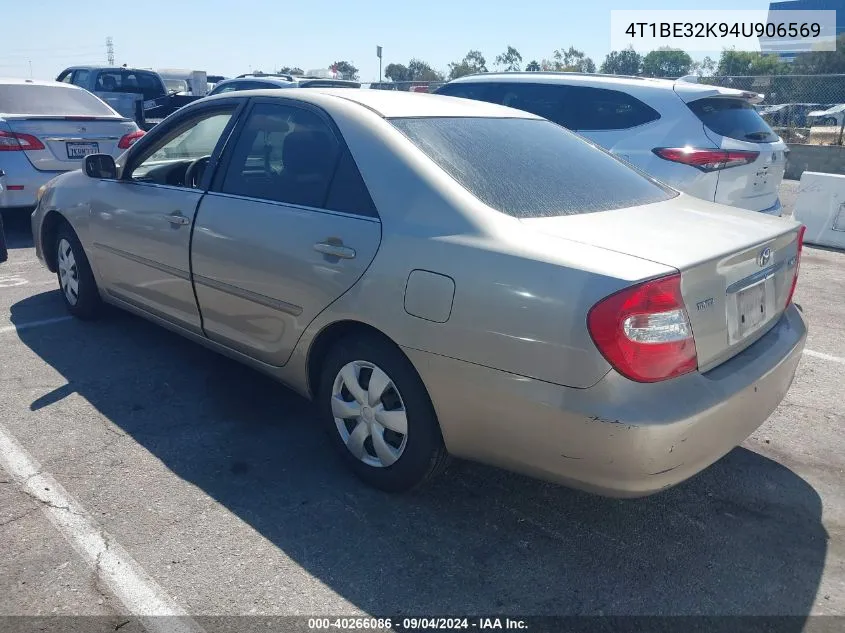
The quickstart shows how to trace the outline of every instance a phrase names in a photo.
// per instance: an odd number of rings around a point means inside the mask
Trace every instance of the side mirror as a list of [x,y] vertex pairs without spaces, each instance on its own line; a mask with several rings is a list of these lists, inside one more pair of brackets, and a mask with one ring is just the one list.
[[92,178],[103,179],[117,179],[117,168],[113,157],[107,154],[91,154],[84,157],[84,171],[86,175]]

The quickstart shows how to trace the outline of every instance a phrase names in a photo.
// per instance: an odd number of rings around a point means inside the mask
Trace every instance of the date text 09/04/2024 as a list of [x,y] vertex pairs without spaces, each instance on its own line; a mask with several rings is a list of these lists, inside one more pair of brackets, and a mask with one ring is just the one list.
[[525,620],[499,617],[477,617],[473,618],[459,617],[454,618],[442,617],[408,617],[400,618],[334,617],[332,618],[309,618],[308,625],[309,630],[322,631],[341,630],[404,631],[465,630],[528,630]]
[[819,23],[797,22],[783,23],[761,22],[631,22],[624,32],[633,38],[640,37],[684,38],[735,37],[799,38],[817,37],[821,36],[822,28]]

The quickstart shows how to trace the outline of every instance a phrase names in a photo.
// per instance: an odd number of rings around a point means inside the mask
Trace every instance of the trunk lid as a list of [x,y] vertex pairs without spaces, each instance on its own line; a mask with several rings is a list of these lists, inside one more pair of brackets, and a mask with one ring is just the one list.
[[674,90],[703,125],[704,133],[716,147],[725,150],[735,150],[758,153],[757,158],[751,163],[719,170],[715,198],[716,202],[758,211],[766,210],[775,205],[778,199],[778,188],[785,174],[787,146],[752,106],[762,95],[723,88],[697,85],[698,91],[681,82],[676,82]]
[[117,117],[70,117],[48,116],[5,115],[6,124],[12,132],[31,135],[37,138],[45,147],[40,150],[26,150],[25,154],[35,168],[42,171],[66,171],[80,168],[85,154],[104,153],[117,157],[124,151],[118,148],[118,143],[123,136],[136,130],[137,126],[133,122]]
[[714,204],[682,194],[674,199],[649,205],[588,214],[520,220],[524,225],[539,232],[656,262],[680,270],[682,278],[681,289],[694,334],[700,371],[707,371],[746,348],[774,325],[785,308],[795,269],[799,223]]

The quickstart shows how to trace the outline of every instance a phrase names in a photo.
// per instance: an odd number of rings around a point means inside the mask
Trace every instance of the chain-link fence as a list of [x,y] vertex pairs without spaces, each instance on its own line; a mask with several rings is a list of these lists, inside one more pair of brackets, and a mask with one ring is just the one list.
[[[764,100],[755,107],[774,130],[788,142],[817,144],[822,145],[835,144],[842,145],[845,138],[845,74],[830,75],[719,76],[701,78],[698,82],[764,94]],[[431,92],[445,83],[441,81],[406,81],[363,84],[368,88],[419,92]]]

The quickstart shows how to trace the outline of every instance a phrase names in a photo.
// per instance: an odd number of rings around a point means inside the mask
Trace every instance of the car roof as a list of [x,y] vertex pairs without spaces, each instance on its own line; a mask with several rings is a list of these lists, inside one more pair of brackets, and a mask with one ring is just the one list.
[[280,77],[264,76],[258,75],[256,76],[248,75],[226,79],[219,82],[215,85],[223,85],[238,82],[243,82],[247,81],[252,82],[266,83],[270,85],[290,86],[295,85],[295,82]]
[[398,91],[372,90],[367,89],[353,90],[346,88],[292,88],[281,92],[271,89],[263,89],[244,91],[234,91],[208,97],[202,101],[214,99],[223,99],[235,96],[254,97],[273,97],[281,99],[293,99],[313,104],[330,111],[334,108],[353,102],[385,118],[465,117],[541,119],[530,113],[487,102],[433,94]]
[[570,72],[550,72],[544,71],[536,72],[525,71],[521,72],[508,72],[480,73],[466,76],[453,80],[447,83],[473,83],[490,82],[539,83],[577,85],[612,88],[626,88],[637,91],[647,90],[674,90],[686,101],[709,96],[733,96],[754,100],[763,98],[756,93],[699,83],[694,81],[633,76]]
[[7,77],[0,77],[0,85],[31,85],[46,86],[83,90],[83,89],[75,85],[64,82],[60,82],[51,80],[42,80]]

